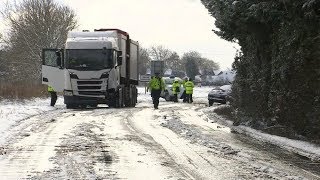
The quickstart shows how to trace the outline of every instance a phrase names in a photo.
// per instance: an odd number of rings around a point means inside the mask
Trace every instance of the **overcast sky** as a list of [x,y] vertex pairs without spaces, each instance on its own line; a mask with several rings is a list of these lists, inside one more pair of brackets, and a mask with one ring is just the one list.
[[[181,57],[183,53],[193,50],[198,51],[204,57],[211,59],[219,63],[222,69],[230,68],[236,51],[235,45],[221,39],[212,32],[214,28],[214,18],[210,16],[206,8],[201,4],[200,0],[56,0],[73,8],[78,16],[79,26],[78,30],[90,30],[102,28],[119,28],[129,33],[132,39],[138,41],[142,47],[148,48],[153,45],[162,45],[172,50],[177,52]],[[1,24],[2,28],[4,23]]]

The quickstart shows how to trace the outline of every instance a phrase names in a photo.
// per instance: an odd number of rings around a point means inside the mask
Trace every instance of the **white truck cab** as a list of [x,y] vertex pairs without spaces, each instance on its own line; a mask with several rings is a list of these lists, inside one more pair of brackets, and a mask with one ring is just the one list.
[[44,49],[42,56],[43,60],[42,71],[42,82],[53,87],[55,91],[64,93],[64,102],[68,108],[74,108],[87,105],[96,106],[99,104],[107,104],[112,107],[135,106],[137,95],[136,85],[138,84],[138,53],[139,48],[138,43],[131,40],[126,32],[116,29],[104,29],[93,32],[69,32],[64,49]]

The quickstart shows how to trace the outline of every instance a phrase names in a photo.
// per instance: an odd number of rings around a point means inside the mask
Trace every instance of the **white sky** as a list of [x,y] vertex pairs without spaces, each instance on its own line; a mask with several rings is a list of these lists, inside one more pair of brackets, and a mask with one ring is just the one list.
[[[191,50],[198,51],[204,57],[214,60],[220,64],[221,69],[230,68],[235,54],[237,45],[231,43],[221,39],[212,32],[214,28],[214,18],[209,15],[207,9],[201,4],[200,0],[57,0],[69,6],[75,10],[80,24],[78,30],[90,30],[102,28],[118,28],[128,32],[133,40],[139,41],[141,46],[147,48],[153,45],[162,45],[171,50],[175,51],[180,55]],[[4,23],[0,23],[0,28],[4,28]]]

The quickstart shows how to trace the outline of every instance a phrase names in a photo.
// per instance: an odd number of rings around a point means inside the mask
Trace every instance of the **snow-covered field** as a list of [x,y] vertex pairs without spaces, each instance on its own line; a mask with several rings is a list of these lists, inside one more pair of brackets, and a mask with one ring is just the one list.
[[[232,122],[217,116],[211,117],[212,111],[217,106],[208,107],[207,95],[212,87],[196,87],[194,91],[194,100],[193,107],[190,103],[182,106],[181,99],[179,105],[169,102],[167,102],[163,99],[160,100],[159,112],[155,111],[150,111],[151,101],[150,95],[143,87],[139,87],[138,106],[139,112],[133,116],[142,121],[136,121],[135,125],[143,129],[150,120],[150,118],[155,118],[155,122],[165,119],[161,125],[169,129],[173,132],[181,135],[189,140],[210,148],[214,151],[214,149],[223,149],[223,153],[238,153],[237,149],[226,144],[234,142],[229,138],[233,136],[223,137],[218,137],[222,135],[218,133],[216,138],[224,139],[225,143],[218,144],[215,140],[203,133],[192,128],[194,123],[211,133],[212,129],[219,129],[219,131],[225,131],[229,133],[233,131],[246,135],[262,142],[267,142],[309,158],[319,161],[320,157],[320,147],[304,141],[299,141],[263,133],[245,126],[232,126]],[[41,99],[37,98],[22,102],[0,101],[0,148],[7,143],[8,138],[14,136],[17,132],[10,131],[16,126],[26,119],[40,114],[44,117],[48,112],[59,110],[57,113],[65,112],[66,121],[61,120],[60,126],[68,125],[68,123],[72,123],[72,116],[73,111],[66,110],[62,97],[59,97],[55,107],[49,106],[50,102],[50,98]],[[146,130],[148,135],[152,135],[155,140],[159,138],[157,142],[169,141],[164,139],[151,129],[155,127],[151,126]],[[91,118],[94,114],[84,111],[79,114],[74,115],[84,117],[88,114]],[[100,109],[95,112],[103,116],[111,117],[113,116],[101,114],[106,109]],[[179,144],[179,138],[177,139],[171,139],[171,141],[176,141],[175,144]],[[174,149],[172,153],[178,156],[179,152]],[[116,126],[118,116],[112,121]],[[149,142],[148,138],[141,134],[142,138]],[[138,131],[129,126],[128,127],[130,131]],[[178,113],[174,113],[176,108],[180,108]],[[123,156],[131,152],[123,151]],[[159,129],[169,134],[169,131]],[[80,125],[83,120],[76,123]],[[161,112],[161,108],[167,109]],[[62,141],[55,138],[54,141]],[[56,133],[53,130],[49,133]],[[188,148],[181,144],[181,147]],[[126,113],[131,110],[126,109]],[[126,123],[130,123],[129,119]],[[39,127],[36,124],[35,128]],[[161,146],[166,146],[166,143]],[[52,122],[57,121],[53,119]],[[87,131],[91,133],[90,129]],[[176,119],[172,118],[180,117]],[[247,156],[243,154],[241,156]],[[118,133],[123,133],[119,131]],[[192,169],[192,167],[187,168]]]

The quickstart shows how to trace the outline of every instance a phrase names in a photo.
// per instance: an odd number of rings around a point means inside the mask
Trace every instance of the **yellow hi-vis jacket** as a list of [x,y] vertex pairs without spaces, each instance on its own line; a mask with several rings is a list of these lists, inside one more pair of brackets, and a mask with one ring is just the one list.
[[152,77],[149,83],[149,88],[151,91],[154,90],[164,90],[164,82],[161,77],[154,77],[156,76]]
[[50,86],[48,86],[48,92],[54,92],[54,89]]
[[194,83],[191,81],[187,81],[185,84],[186,94],[193,94]]
[[172,86],[173,94],[178,94],[179,91],[180,93],[180,84],[177,80],[176,82],[173,82]]

